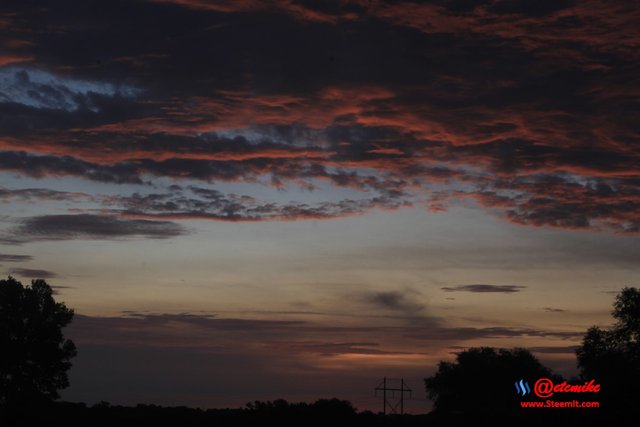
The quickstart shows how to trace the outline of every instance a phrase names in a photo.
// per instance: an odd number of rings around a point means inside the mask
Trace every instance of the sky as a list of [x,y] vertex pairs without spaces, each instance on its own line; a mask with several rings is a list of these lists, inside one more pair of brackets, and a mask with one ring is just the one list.
[[332,397],[350,400],[359,409],[381,410],[383,404],[373,391],[383,377],[403,378],[414,393],[405,407],[416,413],[429,410],[423,379],[464,349],[477,346],[528,347],[542,362],[565,376],[576,375],[574,350],[590,325],[610,326],[612,301],[624,286],[638,286],[640,215],[640,8],[637,2],[592,0],[437,0],[421,2],[398,0],[338,0],[314,1],[202,0],[18,1],[0,3],[0,273],[24,282],[43,277],[76,316],[64,333],[79,347],[63,399],[92,403],[184,405],[199,407],[240,407],[249,401],[282,398],[296,402]]

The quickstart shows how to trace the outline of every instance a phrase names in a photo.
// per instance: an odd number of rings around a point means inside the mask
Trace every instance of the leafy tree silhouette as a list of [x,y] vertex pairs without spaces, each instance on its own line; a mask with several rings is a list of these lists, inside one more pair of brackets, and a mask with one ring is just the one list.
[[505,349],[496,349],[487,347],[469,349],[457,354],[455,362],[440,361],[436,374],[425,379],[427,394],[434,403],[436,413],[465,415],[498,414],[514,413],[519,407],[517,394],[513,384],[521,379],[532,381],[541,377],[555,378],[549,369],[545,367],[525,348]]
[[67,371],[71,366],[70,359],[76,355],[76,349],[73,342],[64,338],[61,329],[72,320],[74,312],[63,304],[54,301],[52,288],[42,279],[33,280],[30,286],[25,287],[10,275],[7,280],[0,280],[0,407],[5,413],[14,411],[19,408],[29,407],[58,398],[57,390],[65,388],[69,385]]
[[638,389],[640,382],[640,290],[636,288],[626,287],[616,297],[611,314],[617,321],[610,330],[603,330],[596,326],[591,327],[585,334],[582,345],[576,350],[578,365],[584,380],[594,379],[602,385],[600,397],[602,401],[603,409],[614,413],[627,414],[640,412],[637,403],[640,396]]

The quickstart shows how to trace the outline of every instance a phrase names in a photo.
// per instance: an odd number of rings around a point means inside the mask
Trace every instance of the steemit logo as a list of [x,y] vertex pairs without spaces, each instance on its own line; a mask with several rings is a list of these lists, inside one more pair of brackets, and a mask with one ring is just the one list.
[[524,396],[529,393],[531,393],[531,390],[527,382],[522,379],[519,381],[515,381],[515,386],[517,394]]

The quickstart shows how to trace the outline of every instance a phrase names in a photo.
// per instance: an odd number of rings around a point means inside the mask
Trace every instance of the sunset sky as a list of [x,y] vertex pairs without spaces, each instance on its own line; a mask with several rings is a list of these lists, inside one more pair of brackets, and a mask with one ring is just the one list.
[[589,325],[609,326],[613,297],[625,286],[640,286],[640,6],[634,1],[572,0],[435,0],[427,2],[368,0],[153,0],[19,1],[0,2],[0,273],[27,282],[44,277],[76,315],[65,333],[79,348],[63,398],[71,401],[237,408],[252,400],[312,401],[325,396],[350,400],[360,409],[381,410],[381,402],[372,392],[383,376],[402,377],[415,392],[408,408],[415,413],[429,410],[422,379],[435,371],[438,362],[472,346],[526,347],[561,374],[575,375],[574,349]]

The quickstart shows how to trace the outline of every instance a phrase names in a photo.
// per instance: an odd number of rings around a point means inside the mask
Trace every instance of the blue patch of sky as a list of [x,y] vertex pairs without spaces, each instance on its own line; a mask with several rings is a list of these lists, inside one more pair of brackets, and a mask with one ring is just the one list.
[[0,68],[0,102],[22,104],[26,106],[41,109],[49,109],[75,111],[85,105],[93,111],[97,111],[97,107],[93,105],[90,99],[91,94],[113,97],[118,96],[128,98],[134,97],[141,93],[139,89],[126,85],[118,85],[106,82],[83,80],[60,76],[44,70],[24,67],[10,66]]
[[320,145],[324,139],[324,131],[307,127],[301,124],[294,124],[285,126],[269,125],[259,125],[242,128],[220,130],[210,133],[199,133],[198,136],[205,138],[209,135],[214,135],[219,137],[228,139],[241,138],[245,139],[248,143],[257,145],[266,142],[278,143],[300,148]]

